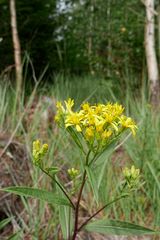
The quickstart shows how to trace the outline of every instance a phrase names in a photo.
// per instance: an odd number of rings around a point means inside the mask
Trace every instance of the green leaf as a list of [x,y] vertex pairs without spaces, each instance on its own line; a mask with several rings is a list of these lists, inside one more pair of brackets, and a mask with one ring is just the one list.
[[140,235],[150,234],[154,234],[158,233],[150,229],[137,225],[131,223],[118,221],[114,220],[108,220],[104,219],[102,220],[98,220],[88,224],[85,227],[86,230],[92,232],[97,232],[103,234],[121,235]]
[[70,206],[70,204],[68,200],[58,196],[51,192],[46,191],[46,190],[34,188],[28,187],[18,187],[12,186],[14,187],[10,187],[2,189],[1,190],[12,193],[14,193],[21,196],[32,197],[45,201],[51,204],[63,205]]
[[86,168],[86,170],[89,182],[94,194],[95,199],[98,205],[98,198],[99,200],[98,195],[98,185],[96,177],[96,175],[91,168],[91,167],[86,166],[85,170]]
[[0,230],[4,228],[11,220],[13,218],[7,218],[1,221],[0,222]]
[[73,223],[72,208],[66,207],[68,206],[60,206],[59,209],[59,219],[60,223],[63,236],[63,239],[67,240],[69,237],[73,228]]
[[[67,206],[59,206],[59,220],[61,227],[63,238],[65,240],[70,239],[68,238],[72,235],[71,234],[73,227],[73,217],[72,208],[70,208]],[[61,190],[60,190],[57,185],[57,190],[60,196],[63,194]],[[61,184],[59,180],[58,179],[57,177],[56,179],[59,183],[60,184]]]
[[108,162],[108,160],[113,152],[114,152],[114,149],[116,145],[115,141],[111,143],[103,149],[103,151],[98,154],[95,160],[96,166],[100,166],[104,164],[104,162]]
[[104,176],[106,173],[106,167],[112,154],[114,150],[115,145],[113,145],[101,155],[98,162],[100,163],[98,164],[96,163],[97,165],[96,169],[98,173],[98,177],[97,182],[98,188],[100,187],[101,183],[104,178]]
[[83,148],[82,144],[77,133],[76,132],[73,127],[68,127],[67,129],[69,133],[79,148],[83,151],[84,151]]

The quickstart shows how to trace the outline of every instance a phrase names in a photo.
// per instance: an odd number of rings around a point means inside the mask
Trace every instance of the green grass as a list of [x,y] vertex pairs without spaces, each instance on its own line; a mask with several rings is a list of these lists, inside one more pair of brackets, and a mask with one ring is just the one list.
[[[115,154],[106,156],[99,160],[100,164],[105,161],[105,165],[104,170],[99,179],[99,184],[101,183],[99,190],[99,195],[104,202],[109,200],[112,194],[119,191],[117,184],[122,178],[122,170],[125,165],[129,166],[134,164],[141,169],[142,179],[143,184],[139,190],[130,199],[122,200],[111,208],[106,210],[105,214],[111,217],[134,222],[149,227],[155,227],[160,225],[160,185],[159,181],[160,175],[160,135],[160,112],[154,114],[145,97],[144,90],[140,92],[136,91],[136,96],[127,84],[125,92],[121,90],[121,85],[115,85],[110,81],[87,76],[83,78],[69,78],[65,79],[61,76],[57,76],[55,84],[48,86],[39,87],[27,98],[29,102],[25,103],[25,91],[21,104],[21,111],[17,112],[14,107],[15,105],[15,93],[13,88],[4,84],[0,84],[0,94],[1,98],[0,105],[0,130],[16,137],[26,145],[31,159],[31,146],[34,139],[39,138],[48,142],[50,151],[46,160],[46,165],[57,165],[64,171],[63,179],[67,181],[66,172],[67,168],[74,166],[77,167],[80,165],[80,154],[68,136],[62,130],[57,130],[57,127],[53,121],[53,128],[45,128],[43,120],[40,116],[44,113],[46,106],[43,102],[40,110],[35,111],[33,121],[27,130],[24,121],[27,117],[27,111],[25,112],[26,106],[32,105],[34,95],[38,95],[41,99],[45,94],[54,100],[63,100],[69,97],[74,98],[76,103],[77,109],[82,101],[96,102],[105,102],[109,101],[122,103],[125,107],[127,115],[131,115],[138,123],[138,131],[135,138],[129,137]],[[58,211],[55,207],[52,213],[49,209],[48,205],[42,202],[33,201],[22,199],[25,209],[23,214],[15,219],[23,236],[31,232],[32,239],[39,239],[40,235],[44,240],[52,236],[56,239],[58,225],[57,218]],[[48,178],[31,165],[32,186],[42,186],[47,188],[51,188]],[[87,203],[91,203],[95,206],[92,200],[92,194],[87,196],[84,191],[85,200],[87,209]],[[98,172],[100,171],[102,165],[99,165]],[[90,207],[87,212],[92,212]],[[25,215],[29,216],[27,221]]]

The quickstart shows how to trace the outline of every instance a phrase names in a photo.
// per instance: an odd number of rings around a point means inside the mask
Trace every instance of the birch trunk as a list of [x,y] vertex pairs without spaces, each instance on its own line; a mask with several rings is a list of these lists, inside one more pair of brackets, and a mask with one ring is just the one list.
[[21,49],[20,42],[18,34],[17,26],[16,9],[15,0],[10,0],[10,6],[11,24],[12,37],[14,52],[14,57],[16,73],[16,87],[17,93],[16,91],[17,96],[17,100],[20,100],[22,85],[22,70],[21,53]]
[[147,0],[145,1],[146,13],[146,17],[145,36],[145,46],[146,54],[147,66],[149,83],[150,91],[150,96],[151,102],[153,105],[158,104],[159,100],[159,76],[158,65],[156,56],[155,45],[155,32],[154,19],[155,15],[154,4],[154,0]]
[[157,17],[158,32],[158,62],[160,62],[160,4],[157,9],[158,16]]

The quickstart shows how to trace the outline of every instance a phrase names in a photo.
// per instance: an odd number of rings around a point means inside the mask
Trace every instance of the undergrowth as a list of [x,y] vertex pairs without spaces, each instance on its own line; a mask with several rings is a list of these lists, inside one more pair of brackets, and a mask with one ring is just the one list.
[[[121,200],[119,205],[106,210],[105,214],[120,219],[136,223],[138,222],[147,227],[156,227],[160,225],[160,184],[159,180],[160,176],[160,113],[154,113],[147,101],[144,93],[145,89],[136,92],[137,97],[127,85],[125,92],[121,90],[121,86],[114,85],[106,80],[87,76],[85,78],[65,79],[61,76],[57,76],[54,84],[51,86],[36,87],[29,96],[25,96],[25,89],[23,92],[22,102],[20,103],[21,111],[17,111],[14,106],[16,106],[15,99],[15,92],[11,85],[0,83],[0,130],[1,134],[9,134],[9,140],[16,138],[27,147],[31,159],[31,145],[33,141],[38,138],[48,142],[49,146],[48,160],[50,164],[57,165],[65,172],[67,168],[71,167],[74,161],[74,166],[79,166],[79,152],[73,148],[73,143],[70,138],[61,131],[57,129],[55,122],[44,118],[45,114],[52,109],[54,116],[55,100],[63,100],[69,97],[73,98],[78,102],[77,109],[84,100],[92,103],[99,102],[103,103],[109,101],[114,102],[118,102],[125,106],[126,114],[130,115],[135,118],[138,123],[138,129],[136,137],[134,139],[127,135],[128,141],[119,144],[114,155],[112,155],[112,151],[106,156],[102,156],[101,161],[105,161],[105,169],[99,169],[103,178],[103,184],[99,192],[104,201],[108,200],[111,194],[113,189],[118,189],[117,184],[121,171],[124,166],[133,164],[140,169],[143,177],[143,184],[140,190],[134,194],[133,198],[126,200]],[[22,198],[25,214],[29,217],[25,218],[23,213],[14,219],[20,235],[19,239],[23,239],[26,234],[31,235],[33,239],[57,239],[59,226],[55,216],[59,213],[55,207],[52,214],[45,203],[34,200],[27,200]],[[36,169],[31,166],[30,171],[32,178],[31,186],[36,186],[40,185],[46,188],[51,188],[48,178],[44,176]],[[93,205],[92,194],[86,195],[85,194],[84,211],[90,212]],[[41,107],[34,109],[31,120],[27,121],[30,113],[29,109],[34,105],[35,98],[36,100],[35,105]],[[43,100],[45,96],[49,100],[49,104]],[[62,177],[68,180],[64,173]],[[50,236],[51,231],[55,234]],[[90,209],[85,208],[90,205]],[[115,185],[112,189],[109,187]]]

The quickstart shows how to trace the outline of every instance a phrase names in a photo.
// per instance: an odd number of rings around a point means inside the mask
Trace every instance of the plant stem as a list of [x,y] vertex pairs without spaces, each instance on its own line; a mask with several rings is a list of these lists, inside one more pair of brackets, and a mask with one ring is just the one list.
[[77,202],[75,210],[75,219],[74,228],[74,232],[72,238],[72,240],[75,240],[76,238],[76,236],[78,232],[78,223],[79,209],[80,202],[82,194],[83,188],[85,183],[86,177],[86,171],[85,169],[83,176],[82,184],[80,189]]
[[99,213],[107,207],[114,203],[115,202],[119,200],[128,196],[128,194],[123,194],[125,195],[122,195],[119,197],[113,200],[105,205],[97,211],[84,222],[77,230],[77,232],[81,231],[82,228],[93,218],[97,215],[99,214],[97,213]]
[[[75,217],[74,230],[72,238],[72,240],[75,240],[76,238],[76,236],[78,232],[78,224],[79,210],[80,202],[82,194],[83,189],[86,181],[86,174],[87,176],[86,170],[84,170],[82,182],[78,197],[77,203],[76,204],[75,213]],[[88,164],[89,156],[91,151],[89,149],[89,151],[86,157],[86,167]]]
[[58,186],[64,194],[71,204],[71,205],[75,211],[75,206],[72,201],[71,199],[65,190],[58,181],[54,178],[46,171],[42,168],[40,166],[40,169],[54,181]]

